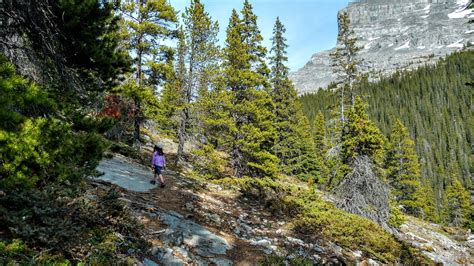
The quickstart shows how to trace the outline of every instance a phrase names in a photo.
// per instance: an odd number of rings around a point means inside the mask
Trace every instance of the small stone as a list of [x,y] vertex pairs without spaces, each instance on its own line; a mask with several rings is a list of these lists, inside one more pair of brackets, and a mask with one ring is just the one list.
[[287,237],[287,240],[291,243],[299,245],[302,245],[300,246],[304,245],[304,241],[303,240],[291,237]]
[[374,260],[369,258],[368,261],[368,265],[371,266],[376,266],[381,265],[376,261]]
[[362,256],[362,251],[361,251],[357,250],[359,251],[354,251],[353,254],[356,259],[360,259]]
[[233,232],[235,233],[233,234],[240,235],[241,233],[241,232],[239,228],[240,227],[235,227],[237,228],[234,228]]
[[194,211],[194,207],[192,203],[191,202],[187,202],[185,205],[185,208],[186,210],[191,212]]
[[215,214],[210,214],[208,217],[209,219],[218,225],[222,224],[221,223],[221,220],[219,216],[220,215],[218,215],[214,213]]

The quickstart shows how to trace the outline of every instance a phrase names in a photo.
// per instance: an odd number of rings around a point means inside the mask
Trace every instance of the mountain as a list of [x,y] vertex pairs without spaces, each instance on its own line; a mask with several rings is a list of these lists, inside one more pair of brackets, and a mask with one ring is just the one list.
[[[474,23],[468,23],[474,16],[474,9],[467,9],[470,0],[361,0],[359,1],[351,1],[347,7],[339,12],[348,12],[355,35],[359,38],[359,46],[364,47],[359,56],[363,60],[361,71],[366,73],[370,70],[373,75],[388,75],[399,69],[412,69],[425,64],[433,63],[442,57],[464,47],[474,45]],[[313,54],[308,63],[290,76],[300,94],[309,93],[325,87],[336,80],[336,75],[332,73],[330,54],[334,49]]]

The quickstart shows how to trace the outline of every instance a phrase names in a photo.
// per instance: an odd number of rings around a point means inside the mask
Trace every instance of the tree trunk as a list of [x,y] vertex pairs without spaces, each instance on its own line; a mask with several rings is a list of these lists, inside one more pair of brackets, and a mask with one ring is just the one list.
[[344,119],[345,121],[344,113],[345,109],[344,108],[344,89],[345,85],[343,85],[341,89],[341,122],[343,127],[344,125]]
[[[135,143],[139,143],[141,141],[140,136],[141,114],[141,104],[139,96],[135,96],[134,99],[135,108],[134,123],[134,136],[133,138]],[[138,89],[140,89],[142,84],[141,77],[142,79],[142,52],[143,51],[139,50],[137,56],[137,83]]]
[[177,165],[184,161],[184,146],[186,139],[186,133],[187,125],[189,118],[189,112],[188,108],[185,108],[182,112],[181,117],[181,121],[180,125],[178,129],[178,147],[176,159],[176,163]]
[[177,164],[183,161],[184,155],[184,144],[186,140],[187,133],[187,129],[189,124],[190,116],[190,109],[189,105],[192,100],[193,81],[194,77],[193,75],[194,69],[194,54],[195,56],[194,48],[195,50],[194,44],[191,44],[191,54],[189,60],[189,74],[187,84],[183,79],[183,84],[186,84],[186,92],[184,104],[185,104],[182,114],[181,118],[181,122],[178,131],[178,138],[179,140],[176,160]]

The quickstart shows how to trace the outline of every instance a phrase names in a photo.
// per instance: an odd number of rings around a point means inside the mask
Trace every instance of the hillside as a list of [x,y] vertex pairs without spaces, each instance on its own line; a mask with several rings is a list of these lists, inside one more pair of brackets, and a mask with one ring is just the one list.
[[[287,32],[279,15],[273,25],[271,43],[267,48],[256,12],[265,3],[271,10],[295,16],[289,9],[277,9],[266,1],[249,1],[206,4],[209,0],[191,0],[182,7],[179,2],[162,0],[106,0],[0,1],[0,172],[0,265],[226,265],[429,265],[434,264],[459,265],[474,264],[474,211],[472,197],[472,98],[474,52],[468,49],[412,72],[398,72],[375,83],[357,73],[357,48],[349,27],[349,16],[342,12],[338,17],[341,29],[335,64],[345,78],[339,86],[300,97],[289,76],[289,53],[287,36],[301,37]],[[384,28],[376,19],[391,10],[396,14],[416,10],[429,1],[430,22],[440,20],[456,37],[460,31],[440,13],[453,10],[457,22],[469,18],[471,11],[463,11],[466,1],[436,0],[401,1],[372,0],[353,2],[350,7],[362,11],[375,5],[377,17],[360,16],[361,22]],[[225,27],[211,14],[222,15],[220,7],[227,9]],[[300,3],[282,1],[288,8]],[[225,33],[225,40],[219,40],[220,33]]]
[[[468,51],[454,54],[441,61],[435,66],[427,66],[411,72],[399,72],[391,77],[383,78],[378,83],[362,83],[356,92],[369,101],[369,113],[371,117],[385,134],[389,134],[396,119],[401,119],[409,128],[410,133],[416,141],[416,148],[420,158],[423,180],[434,188],[438,207],[440,207],[444,188],[454,175],[459,175],[467,187],[472,187],[472,170],[473,156],[471,147],[473,138],[472,110],[472,103],[473,91],[465,84],[473,81],[474,73],[474,51]],[[338,95],[322,89],[315,94],[308,94],[301,97],[306,115],[313,121],[318,111],[322,111],[327,119],[331,119],[334,107],[338,105]]]
[[[431,64],[449,54],[459,50],[474,43],[474,25],[467,22],[474,17],[473,11],[465,9],[470,2],[466,0],[430,1],[426,0],[365,0],[361,1],[350,1],[349,5],[339,12],[348,12],[352,27],[358,40],[357,45],[363,48],[359,55],[362,61],[360,72],[369,73],[376,79],[379,75],[388,76],[398,70],[405,69],[413,69],[427,64]],[[306,65],[290,75],[299,94],[314,92],[320,88],[324,88],[337,79],[337,75],[332,72],[330,54],[334,49],[314,54]]]
[[[367,231],[363,234],[347,231],[342,238],[336,230],[347,230],[346,222],[350,223],[355,222],[360,226],[360,221],[352,216],[346,221],[341,221],[340,227],[330,225],[338,219],[345,219],[345,215],[334,210],[329,213],[335,217],[325,217],[332,223],[322,227],[323,234],[316,230],[302,232],[298,225],[300,219],[307,219],[304,213],[289,209],[289,197],[279,197],[277,188],[265,188],[250,184],[229,182],[210,182],[170,170],[166,170],[167,189],[161,189],[148,182],[152,176],[151,171],[136,160],[119,154],[110,154],[110,158],[102,160],[97,170],[105,174],[93,180],[95,188],[87,193],[87,197],[92,198],[111,189],[117,190],[119,195],[118,200],[130,208],[139,223],[144,226],[143,235],[152,245],[143,262],[148,266],[160,264],[169,265],[190,265],[194,263],[224,265],[283,265],[284,263],[294,265],[359,263],[373,265],[383,262],[389,262],[392,255],[400,256],[397,260],[402,263],[412,264],[423,261],[421,255],[412,256],[419,252],[434,261],[451,265],[459,265],[473,262],[466,237],[463,233],[444,229],[434,224],[430,224],[414,218],[409,219],[394,236],[405,242],[401,257],[397,250],[384,250],[385,246],[392,240],[384,234],[377,236],[385,239],[383,243],[371,240],[373,232]],[[300,193],[307,193],[305,184],[288,179],[279,181],[280,189],[284,187],[299,187]],[[331,196],[322,191],[315,191],[327,204],[326,208],[332,209]],[[166,145],[167,154],[173,155],[176,151],[174,145]],[[326,210],[315,210],[316,215],[325,215]],[[253,190],[263,189],[257,196]],[[367,224],[358,228],[363,231]],[[345,237],[350,237],[351,241],[345,241]],[[375,227],[370,230],[380,230]],[[359,240],[361,245],[355,245]],[[322,201],[319,197],[315,201]]]

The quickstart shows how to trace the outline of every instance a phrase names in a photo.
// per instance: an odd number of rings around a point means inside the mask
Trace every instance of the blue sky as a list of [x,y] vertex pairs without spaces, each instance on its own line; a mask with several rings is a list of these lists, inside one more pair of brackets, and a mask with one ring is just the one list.
[[[337,12],[344,7],[347,6],[348,0],[250,0],[255,13],[258,17],[258,24],[264,38],[264,45],[268,48],[270,48],[273,25],[278,15],[286,28],[286,36],[289,45],[288,52],[289,61],[288,64],[292,72],[302,67],[310,58],[313,53],[331,48],[335,45],[337,34]],[[244,0],[201,0],[206,9],[213,18],[218,20],[220,28],[219,40],[222,45],[225,40],[225,32],[232,9],[241,10]],[[169,0],[172,6],[178,11],[184,11],[185,7],[189,4],[190,0]]]

